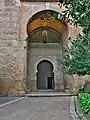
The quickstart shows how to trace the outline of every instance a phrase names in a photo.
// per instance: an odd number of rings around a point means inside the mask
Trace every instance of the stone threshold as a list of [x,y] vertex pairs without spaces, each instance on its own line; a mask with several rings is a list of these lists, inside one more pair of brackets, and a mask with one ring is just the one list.
[[76,96],[73,94],[63,92],[59,92],[47,91],[48,92],[44,91],[39,91],[41,92],[37,91],[39,92],[29,92],[31,93],[24,95],[27,97],[59,97],[72,96]]

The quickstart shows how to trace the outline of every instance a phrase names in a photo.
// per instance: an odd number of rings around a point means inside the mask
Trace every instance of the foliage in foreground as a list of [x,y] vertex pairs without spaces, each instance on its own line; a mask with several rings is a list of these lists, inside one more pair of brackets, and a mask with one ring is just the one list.
[[83,28],[82,32],[84,33],[82,35],[78,35],[76,39],[72,42],[72,44],[71,48],[67,49],[66,52],[65,56],[62,58],[64,59],[59,62],[63,61],[62,62],[63,67],[63,71],[67,72],[69,74],[74,74],[81,75],[90,74],[90,0],[60,0],[62,5],[63,4],[66,8],[66,11],[64,11],[63,15],[65,19],[69,18],[68,19],[72,17],[72,22],[75,26],[79,26]]
[[75,39],[72,43],[72,45],[70,49],[64,52],[65,53],[61,61],[60,61],[62,64],[63,71],[64,71],[69,74],[85,75],[87,74],[88,76],[90,73],[90,40],[88,38],[90,37],[84,36],[83,37],[79,35],[76,40]]
[[80,106],[84,113],[89,114],[90,114],[90,94],[86,93],[79,93],[78,96],[78,98]]

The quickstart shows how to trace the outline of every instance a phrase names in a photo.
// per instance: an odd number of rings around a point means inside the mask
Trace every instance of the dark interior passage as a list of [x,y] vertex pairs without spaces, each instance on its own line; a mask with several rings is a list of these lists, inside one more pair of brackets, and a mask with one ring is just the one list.
[[54,78],[53,67],[52,63],[46,60],[44,60],[40,62],[37,67],[38,72],[37,75],[37,89],[54,89]]

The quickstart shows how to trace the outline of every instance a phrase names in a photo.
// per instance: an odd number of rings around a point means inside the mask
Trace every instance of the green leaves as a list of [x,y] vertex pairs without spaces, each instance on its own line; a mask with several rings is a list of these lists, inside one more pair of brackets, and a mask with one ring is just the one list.
[[70,47],[68,51],[67,48],[64,53],[65,53],[61,62],[63,69],[63,71],[69,74],[74,74],[81,75],[90,74],[90,0],[64,0],[66,1],[61,3],[66,7],[66,10],[62,13],[64,17],[66,16],[67,18],[67,15],[69,20],[69,17],[72,17],[73,23],[73,25],[77,26],[81,26],[83,28],[83,32],[84,34],[82,36],[79,34],[76,39],[72,42],[71,49]]
[[63,14],[54,14],[54,18],[58,20],[61,20],[63,16],[61,15]]
[[65,14],[69,17],[70,15],[73,19],[73,23],[76,27],[78,25],[82,27],[84,28],[82,29],[84,29],[88,32],[89,29],[90,31],[90,1],[88,0],[65,0],[65,2],[61,3],[66,7],[67,11],[67,15],[65,11]]
[[[81,26],[83,29],[83,33],[85,33],[81,36],[82,35],[78,35],[76,39],[72,42],[71,48],[64,49],[64,54],[62,60],[58,61],[62,64],[63,71],[69,74],[85,75],[88,74],[90,75],[90,0],[63,0],[65,1],[60,0],[61,4],[63,4],[65,7],[67,11],[63,12],[64,14],[63,13],[64,18],[66,16],[67,18],[67,15],[69,20],[69,17],[72,17],[73,22],[73,26],[74,24],[77,28],[77,26]],[[84,112],[90,114],[90,95],[86,93],[79,93],[79,92],[83,92],[83,89],[79,90],[78,93],[78,99],[81,107]]]
[[85,113],[87,114],[90,113],[90,95],[86,93],[79,93],[78,98],[80,106],[84,112]]
[[74,74],[81,75],[90,74],[90,38],[89,40],[87,36],[83,36],[79,35],[76,39],[76,41],[75,39],[72,43],[71,49],[70,47],[69,51],[66,50],[65,52],[66,52],[62,59],[62,62],[61,62],[64,69],[62,70],[69,74]]

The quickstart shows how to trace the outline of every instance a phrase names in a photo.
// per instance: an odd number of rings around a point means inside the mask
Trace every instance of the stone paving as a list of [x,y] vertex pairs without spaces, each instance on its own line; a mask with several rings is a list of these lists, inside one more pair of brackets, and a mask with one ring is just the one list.
[[33,98],[24,98],[24,99],[17,102],[9,105],[3,108],[0,108],[0,120],[72,120],[71,116],[70,115],[70,97],[40,97],[42,98],[38,97],[33,97],[35,98],[31,97]]
[[20,97],[0,97],[0,105],[8,102],[14,100],[18,99]]

